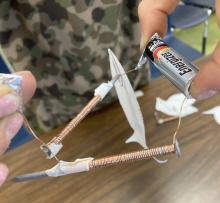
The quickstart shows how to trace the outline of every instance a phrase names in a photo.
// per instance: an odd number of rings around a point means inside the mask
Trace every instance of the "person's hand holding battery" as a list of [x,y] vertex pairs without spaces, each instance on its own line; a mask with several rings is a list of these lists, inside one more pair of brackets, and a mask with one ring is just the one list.
[[[175,10],[176,7],[180,0],[142,0],[139,5],[138,10],[142,35],[140,44],[141,50],[143,50],[151,36],[156,32],[160,34],[160,36],[164,36],[167,31],[167,17],[171,12]],[[213,53],[209,56],[197,62],[196,63],[200,70],[197,76],[195,77],[190,90],[192,96],[198,99],[205,99],[213,96],[216,92],[220,90],[220,41],[216,47]],[[218,23],[220,27],[220,1],[216,1],[216,14],[218,19]]]
[[[13,137],[14,137],[21,127],[23,122],[23,116],[19,113],[17,111],[20,106],[21,102],[21,98],[15,94],[8,89],[7,86],[1,85],[0,86],[0,140],[0,155],[2,155],[8,147]],[[15,73],[18,74],[23,77],[22,84],[22,102],[25,103],[32,97],[36,88],[36,82],[34,77],[30,72],[26,71]],[[2,163],[0,163],[0,185],[2,185],[6,179],[8,174],[8,169],[6,165]]]

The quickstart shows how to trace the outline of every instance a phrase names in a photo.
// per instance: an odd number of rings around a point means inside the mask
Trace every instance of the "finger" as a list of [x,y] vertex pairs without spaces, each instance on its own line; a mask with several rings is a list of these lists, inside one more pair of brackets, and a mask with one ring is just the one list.
[[166,13],[161,11],[154,8],[148,8],[148,5],[143,1],[139,4],[138,11],[140,21],[141,31],[142,32],[141,36],[140,49],[143,50],[147,42],[154,33],[156,32],[162,37],[164,36],[167,30],[167,15]]
[[176,7],[179,1],[177,0],[168,0],[170,1],[164,0],[143,0],[139,5],[138,9],[138,13],[140,21],[141,31],[142,31],[141,44],[140,46],[142,51],[150,37],[156,32],[162,37],[166,34],[167,30],[167,19],[168,14],[172,12]]
[[13,114],[2,119],[1,118],[0,125],[0,155],[4,153],[8,147],[11,141],[11,140],[17,133],[21,127],[23,122],[23,116],[19,113],[15,113]]
[[220,79],[219,81],[220,75],[220,68],[217,67],[215,63],[211,61],[204,66],[206,67],[201,68],[198,74],[195,78],[192,84],[191,91],[193,97],[198,99],[199,100],[207,99],[208,98],[212,96],[218,91],[220,90]]
[[6,165],[2,164],[0,164],[0,186],[4,183],[8,175],[9,171]]
[[220,60],[218,56],[220,55],[220,41],[214,52],[211,56],[202,60],[197,63],[198,67],[200,67],[200,71],[199,72],[193,81],[191,89],[191,93],[193,97],[199,99],[199,100],[206,99],[212,96],[218,91],[220,91],[220,79],[219,81],[220,75]]
[[[0,97],[0,118],[2,118],[11,114],[15,112],[19,107],[21,105],[20,98],[18,95],[11,93],[5,95]],[[0,86],[0,90],[2,93],[2,86]]]
[[[21,103],[21,99],[19,95],[15,94],[14,95],[14,90],[7,85],[1,84],[0,85],[0,118],[9,115],[13,113],[20,107]],[[36,83],[35,79],[32,74],[28,71],[22,71],[14,74],[18,74],[23,77],[22,82],[22,96],[23,96],[22,100],[25,102],[26,102],[32,97],[34,92],[36,88]]]
[[22,90],[23,102],[25,103],[30,100],[30,99],[33,95],[36,89],[36,80],[32,73],[29,71],[22,71],[20,72],[14,73],[19,75],[22,76],[23,80],[22,81]]

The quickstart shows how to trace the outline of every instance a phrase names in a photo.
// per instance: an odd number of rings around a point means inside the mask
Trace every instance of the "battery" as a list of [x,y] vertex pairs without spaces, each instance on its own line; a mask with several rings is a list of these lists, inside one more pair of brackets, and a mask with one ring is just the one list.
[[189,91],[193,78],[197,75],[198,71],[199,71],[197,67],[184,57],[182,56],[176,51],[168,46],[160,37],[156,32],[151,38],[147,44],[145,49],[140,59],[136,68],[137,69],[141,68],[142,65],[146,62],[148,58],[161,73],[174,85],[188,98],[192,98]]

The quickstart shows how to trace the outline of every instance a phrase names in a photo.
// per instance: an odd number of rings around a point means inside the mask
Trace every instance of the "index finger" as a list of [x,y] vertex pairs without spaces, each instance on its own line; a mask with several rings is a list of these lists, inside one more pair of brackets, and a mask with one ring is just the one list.
[[180,0],[168,0],[170,1],[164,0],[142,0],[140,3],[138,8],[138,12],[140,23],[142,34],[142,41],[141,49],[143,49],[143,47],[152,35],[156,32],[161,36],[165,35],[167,31],[167,24],[168,14],[170,14],[176,7],[179,1]]

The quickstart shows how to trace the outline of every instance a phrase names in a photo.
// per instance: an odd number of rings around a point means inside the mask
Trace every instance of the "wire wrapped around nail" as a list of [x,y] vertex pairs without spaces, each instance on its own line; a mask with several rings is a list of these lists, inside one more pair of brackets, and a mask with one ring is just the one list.
[[90,170],[93,169],[107,167],[112,165],[116,165],[121,163],[130,162],[141,160],[148,159],[159,156],[165,155],[176,152],[176,149],[174,144],[170,145],[167,145],[160,147],[144,150],[128,153],[112,156],[107,157],[98,159],[95,159],[90,162],[89,165]]

